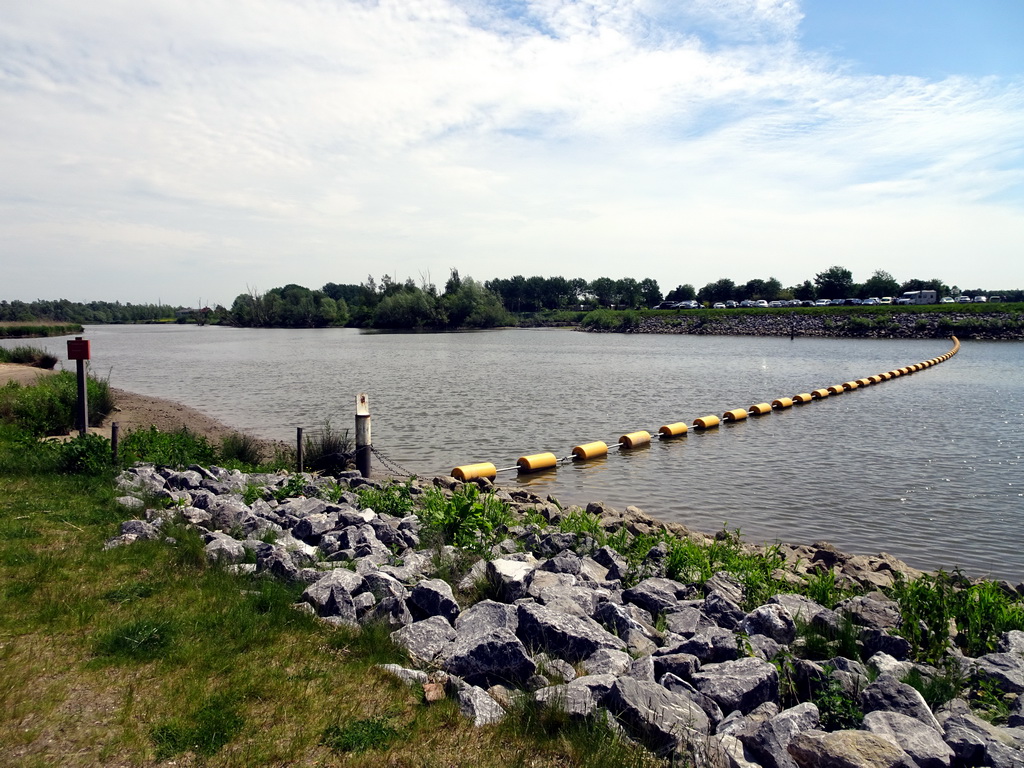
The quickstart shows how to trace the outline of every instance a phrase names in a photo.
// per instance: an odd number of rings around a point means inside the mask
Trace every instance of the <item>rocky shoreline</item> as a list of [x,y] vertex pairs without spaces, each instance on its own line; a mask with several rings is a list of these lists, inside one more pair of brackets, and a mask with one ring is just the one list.
[[890,314],[816,314],[778,310],[762,313],[724,313],[717,316],[680,310],[676,313],[642,317],[633,324],[615,329],[588,328],[582,329],[592,332],[650,333],[667,334],[779,336],[841,338],[874,338],[919,339],[946,338],[955,335],[962,339],[987,340],[1024,340],[1024,319],[1020,313],[994,312],[981,313],[933,312],[894,312]]
[[[749,586],[724,570],[705,577],[668,578],[665,538],[634,562],[589,534],[562,530],[558,522],[583,510],[564,510],[552,499],[481,484],[509,507],[511,518],[485,556],[454,577],[450,565],[466,552],[427,542],[428,529],[417,514],[389,515],[364,505],[362,494],[383,484],[351,473],[338,480],[307,475],[247,475],[214,467],[179,471],[142,465],[119,475],[120,503],[137,513],[106,546],[163,538],[167,524],[183,521],[202,535],[207,558],[233,570],[306,584],[298,609],[336,625],[387,624],[412,661],[408,667],[388,666],[386,671],[422,689],[427,702],[450,696],[478,726],[496,722],[523,701],[568,718],[599,722],[661,755],[691,764],[741,768],[804,768],[832,766],[1024,766],[1024,631],[1003,632],[995,649],[969,658],[951,641],[938,665],[913,662],[900,605],[880,590],[922,574],[890,556],[849,556],[826,544],[779,547],[785,564],[772,574],[773,583],[793,585],[751,606]],[[632,506],[620,512],[594,503],[587,509],[607,535],[634,542],[661,532],[707,547],[731,542],[658,521]],[[997,696],[1008,714],[1000,726],[981,718],[962,697],[931,708],[908,679],[939,681],[949,676]],[[830,608],[799,593],[798,586],[823,573],[852,594]],[[407,492],[412,500],[433,493],[452,498],[470,488],[450,478],[412,481]],[[833,704],[841,700],[857,708],[859,723],[844,722]],[[828,638],[826,655],[808,652],[815,637]],[[1020,603],[1024,585],[1000,585]],[[146,508],[153,498],[172,502],[167,508]],[[744,546],[755,557],[764,548]]]

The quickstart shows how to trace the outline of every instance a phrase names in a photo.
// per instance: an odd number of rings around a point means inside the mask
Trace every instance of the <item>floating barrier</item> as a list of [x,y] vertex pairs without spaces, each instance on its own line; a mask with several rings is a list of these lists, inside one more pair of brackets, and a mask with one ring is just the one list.
[[664,425],[659,428],[659,436],[663,439],[676,437],[687,434],[688,426],[682,422],[677,422],[672,424]]
[[[954,335],[952,348],[945,353],[921,362],[844,383],[776,399],[771,402],[757,403],[746,409],[739,408],[727,410],[721,418],[712,414],[693,420],[693,428],[703,430],[718,427],[722,421],[735,422],[746,420],[750,415],[761,416],[791,407],[795,404],[804,404],[924,370],[947,360],[957,353],[962,345]],[[601,440],[574,446],[569,457],[558,459],[555,454],[549,452],[520,456],[515,466],[499,469],[492,463],[486,462],[463,465],[453,468],[451,476],[463,482],[483,478],[494,478],[497,473],[515,469],[522,473],[535,472],[556,467],[561,462],[569,460],[585,461],[608,455],[608,445]],[[616,444],[625,450],[651,444],[651,433],[641,430],[622,435]],[[660,439],[669,439],[688,434],[689,427],[683,421],[661,426],[658,431]]]
[[619,439],[619,445],[627,449],[632,449],[644,445],[648,445],[651,440],[651,435],[646,431],[638,431],[622,435]]
[[706,415],[708,416],[700,417],[694,420],[693,425],[696,428],[704,430],[717,427],[720,423],[719,417],[712,415]]
[[551,452],[523,456],[518,458],[517,463],[520,472],[534,472],[555,467],[557,464],[557,457]]
[[463,482],[480,478],[494,478],[497,473],[497,469],[495,465],[491,463],[477,463],[457,467],[453,469],[451,475],[455,478]]
[[602,441],[597,441],[579,445],[573,447],[571,452],[575,460],[584,461],[607,455],[608,448],[607,444]]

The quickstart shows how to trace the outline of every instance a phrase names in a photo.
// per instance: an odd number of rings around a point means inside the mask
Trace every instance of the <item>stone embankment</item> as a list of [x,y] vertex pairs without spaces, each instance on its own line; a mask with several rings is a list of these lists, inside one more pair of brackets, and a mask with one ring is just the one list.
[[778,310],[758,314],[724,312],[720,316],[692,313],[682,310],[674,314],[642,317],[633,327],[622,328],[617,332],[708,335],[795,336],[804,337],[869,338],[946,338],[955,335],[962,339],[997,340],[1024,340],[1024,320],[1019,313],[994,312],[990,313],[936,313],[894,312],[890,314],[816,314]]
[[[967,702],[957,698],[933,711],[916,689],[901,681],[911,674],[937,680],[943,671],[909,661],[910,643],[897,633],[902,619],[899,606],[878,589],[892,584],[897,573],[918,574],[891,556],[853,557],[825,545],[783,547],[789,567],[773,576],[797,584],[808,571],[831,571],[838,581],[862,586],[861,593],[830,609],[802,595],[781,593],[747,611],[744,586],[725,572],[684,582],[665,578],[665,547],[653,547],[641,563],[630,566],[619,553],[587,536],[524,522],[526,518],[556,523],[565,513],[557,504],[521,490],[495,490],[517,515],[505,538],[453,585],[440,578],[439,565],[457,558],[452,547],[425,548],[419,517],[394,517],[361,507],[357,489],[377,483],[354,476],[335,482],[305,475],[304,496],[277,501],[274,494],[289,478],[193,467],[181,472],[142,466],[121,474],[122,503],[138,514],[107,547],[160,537],[166,521],[183,519],[204,536],[207,557],[235,570],[307,584],[298,608],[334,625],[388,624],[411,660],[408,666],[387,666],[385,671],[422,688],[428,701],[449,695],[479,726],[498,721],[525,696],[570,718],[597,719],[660,755],[691,764],[735,768],[805,768],[821,766],[1024,766],[1024,631],[1005,632],[996,652],[969,659],[952,651],[945,661],[967,679],[983,681],[1009,708],[1007,724],[995,726],[973,714]],[[705,544],[714,539],[676,525],[667,527],[633,507],[621,512],[591,504],[605,530],[649,535],[663,529]],[[851,632],[858,652],[818,662],[803,657],[807,626],[834,633]],[[836,729],[823,703],[842,695],[866,713],[859,728]],[[435,487],[447,494],[459,487],[450,477],[413,483],[413,498]],[[147,509],[142,499],[172,499],[169,508]],[[482,589],[490,598],[471,603],[461,596]],[[261,488],[257,501],[246,504],[242,495],[254,486]],[[317,498],[332,483],[334,503]]]

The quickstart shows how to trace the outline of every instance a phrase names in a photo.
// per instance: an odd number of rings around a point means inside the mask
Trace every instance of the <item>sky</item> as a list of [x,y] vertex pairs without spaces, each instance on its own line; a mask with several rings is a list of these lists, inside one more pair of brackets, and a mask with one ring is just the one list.
[[775,277],[788,287],[838,264],[862,282],[881,268],[900,280],[937,278],[964,289],[1024,288],[1024,5],[1020,0],[508,0],[89,0],[5,0],[0,20],[0,299],[229,305],[239,293],[297,283],[311,288],[387,275],[443,286],[451,268],[482,281],[519,275],[655,278],[665,292],[678,285]]

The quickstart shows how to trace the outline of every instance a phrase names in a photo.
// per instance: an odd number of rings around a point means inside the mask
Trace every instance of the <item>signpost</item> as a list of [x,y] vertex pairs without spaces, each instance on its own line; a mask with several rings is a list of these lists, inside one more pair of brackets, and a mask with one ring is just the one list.
[[80,436],[86,434],[88,430],[87,378],[86,373],[86,363],[90,358],[91,350],[89,341],[79,336],[72,340],[67,340],[68,360],[75,360],[77,364],[77,394],[76,427]]

